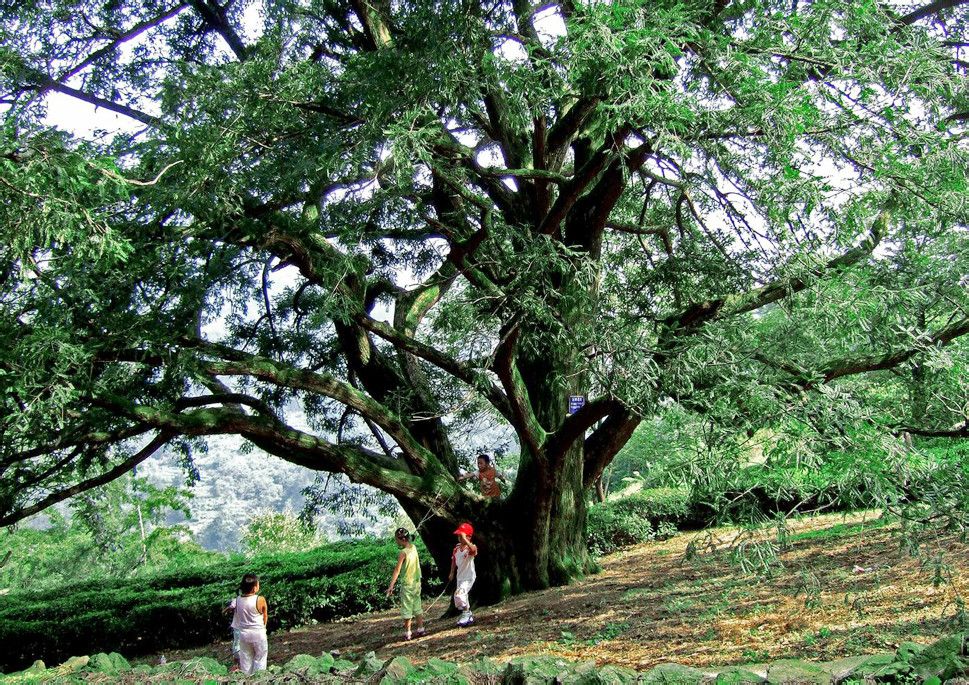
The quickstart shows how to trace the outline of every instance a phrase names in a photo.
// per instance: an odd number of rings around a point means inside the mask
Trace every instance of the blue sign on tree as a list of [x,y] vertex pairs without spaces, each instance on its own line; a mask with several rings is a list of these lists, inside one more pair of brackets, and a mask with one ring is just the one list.
[[586,400],[585,396],[579,395],[572,395],[569,397],[568,414],[570,415],[574,414],[584,405]]

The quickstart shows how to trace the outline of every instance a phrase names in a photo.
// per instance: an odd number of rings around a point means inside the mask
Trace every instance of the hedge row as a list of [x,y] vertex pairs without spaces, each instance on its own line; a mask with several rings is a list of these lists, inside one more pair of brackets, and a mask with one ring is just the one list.
[[[133,655],[202,645],[229,636],[229,618],[223,611],[244,573],[251,571],[260,575],[262,591],[270,606],[270,631],[390,607],[390,602],[383,594],[399,550],[392,541],[365,540],[330,544],[307,552],[261,556],[250,560],[232,559],[196,570],[161,574],[132,581],[116,580],[61,588],[56,596],[49,593],[26,593],[5,597],[0,604],[0,671],[8,672],[26,666],[37,658],[54,663],[74,654],[118,651]],[[426,579],[437,576],[430,566],[430,554],[424,554]]]
[[605,555],[626,546],[668,537],[693,520],[693,505],[686,489],[658,488],[643,491],[618,500],[607,501],[590,508],[587,525],[587,536],[590,552],[596,555]]
[[750,467],[744,471],[738,485],[741,489],[721,493],[711,496],[681,488],[654,488],[592,506],[589,511],[587,534],[590,551],[600,556],[630,545],[666,538],[681,530],[695,530],[709,526],[746,521],[757,518],[821,508],[829,512],[861,508],[874,504],[866,500],[864,492],[856,488],[841,488],[827,479],[789,470],[778,473],[763,467]]

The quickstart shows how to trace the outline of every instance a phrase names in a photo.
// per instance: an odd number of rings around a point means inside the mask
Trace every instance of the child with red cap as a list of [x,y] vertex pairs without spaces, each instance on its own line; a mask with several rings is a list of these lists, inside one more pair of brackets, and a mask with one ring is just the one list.
[[448,581],[456,579],[457,585],[453,598],[455,607],[462,612],[457,623],[461,627],[470,626],[474,621],[467,596],[476,578],[474,559],[477,553],[477,548],[470,539],[474,532],[471,524],[465,522],[460,524],[454,532],[458,537],[458,542],[452,554],[452,562]]

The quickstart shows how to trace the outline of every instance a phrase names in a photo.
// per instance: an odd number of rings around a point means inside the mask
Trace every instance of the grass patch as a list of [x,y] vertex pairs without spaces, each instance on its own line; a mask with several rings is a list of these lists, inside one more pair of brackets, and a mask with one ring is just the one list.
[[629,601],[648,596],[655,593],[655,589],[643,587],[641,588],[634,588],[627,590],[622,594],[621,599],[624,601]]
[[595,646],[601,643],[617,639],[623,635],[630,627],[629,622],[612,622],[607,624],[588,639],[580,640],[576,636],[572,631],[561,631],[558,643],[564,646],[570,647],[576,645]]
[[894,522],[890,519],[882,517],[868,522],[845,524],[837,524],[830,527],[790,534],[788,540],[793,543],[808,541],[836,540],[850,537],[884,527]]
[[693,599],[686,597],[668,597],[663,601],[663,606],[666,611],[671,614],[680,614],[688,611],[695,607],[695,602]]

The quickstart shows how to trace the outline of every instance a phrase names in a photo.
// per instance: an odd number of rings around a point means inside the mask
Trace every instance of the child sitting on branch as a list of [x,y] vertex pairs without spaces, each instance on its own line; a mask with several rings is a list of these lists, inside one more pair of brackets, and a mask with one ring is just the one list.
[[501,477],[498,473],[492,462],[491,456],[483,453],[477,456],[477,460],[478,470],[476,474],[469,473],[459,476],[458,480],[462,482],[470,479],[475,478],[479,481],[480,491],[483,496],[489,498],[497,498],[501,496],[501,491],[498,481]]

